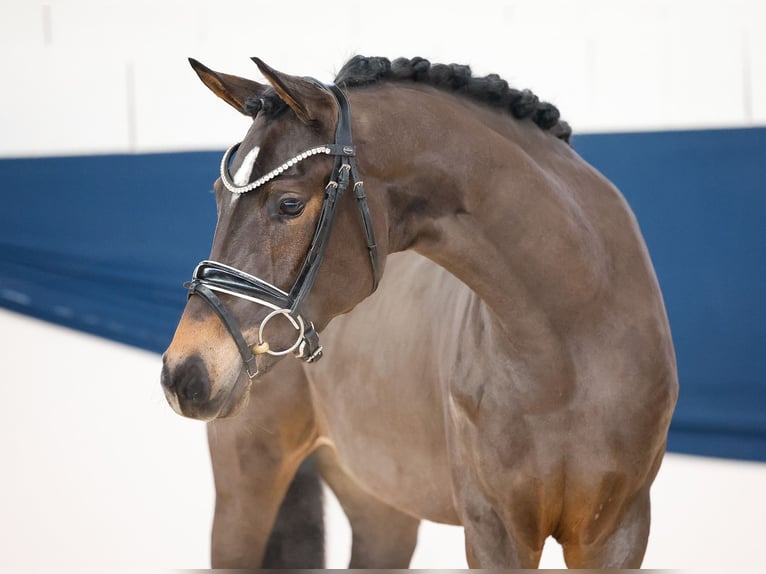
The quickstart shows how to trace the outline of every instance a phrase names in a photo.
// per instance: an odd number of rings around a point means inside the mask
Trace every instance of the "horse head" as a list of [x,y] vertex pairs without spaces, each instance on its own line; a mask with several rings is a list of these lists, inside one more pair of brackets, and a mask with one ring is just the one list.
[[383,209],[377,209],[374,196],[368,201],[356,165],[356,150],[351,140],[349,102],[338,88],[276,71],[257,58],[253,58],[269,85],[214,71],[191,59],[192,66],[206,86],[239,112],[253,119],[245,138],[225,154],[221,166],[221,175],[214,185],[217,207],[217,222],[210,258],[199,265],[189,285],[189,299],[171,344],[163,356],[162,383],[167,400],[179,414],[205,420],[233,415],[246,405],[252,383],[285,355],[294,354],[310,362],[322,356],[316,335],[332,317],[348,311],[376,288],[386,244],[376,245],[375,236],[385,238]]

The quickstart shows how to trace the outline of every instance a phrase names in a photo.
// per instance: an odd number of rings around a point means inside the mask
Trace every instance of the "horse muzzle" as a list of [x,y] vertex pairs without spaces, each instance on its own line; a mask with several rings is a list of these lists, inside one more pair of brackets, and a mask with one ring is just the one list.
[[242,372],[234,374],[234,380],[216,390],[210,372],[201,356],[197,354],[193,354],[172,365],[164,356],[161,374],[161,383],[166,399],[172,408],[179,414],[186,417],[206,421],[233,416],[241,411],[247,404],[252,380]]
[[227,293],[235,288],[229,285],[225,291],[217,286],[194,281],[189,284],[190,300],[170,345],[163,356],[161,383],[167,401],[177,413],[187,417],[204,420],[233,416],[247,404],[249,392],[254,381],[276,364],[283,355],[293,354],[307,361],[312,361],[321,356],[322,351],[312,324],[284,309],[268,310],[253,327],[243,331],[228,305],[237,299],[224,302],[213,291]]

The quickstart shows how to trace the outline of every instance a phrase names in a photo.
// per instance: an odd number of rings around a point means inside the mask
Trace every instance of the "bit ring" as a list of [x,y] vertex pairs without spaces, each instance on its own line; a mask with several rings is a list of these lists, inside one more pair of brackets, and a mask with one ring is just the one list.
[[281,356],[286,355],[294,351],[300,344],[304,338],[305,328],[304,322],[300,316],[293,317],[289,309],[278,309],[269,313],[263,320],[260,325],[258,335],[258,341],[257,345],[262,348],[267,344],[263,336],[265,327],[270,320],[279,315],[283,315],[287,318],[298,333],[296,340],[291,346],[283,350],[276,351],[268,347],[265,352],[270,355],[275,356]]

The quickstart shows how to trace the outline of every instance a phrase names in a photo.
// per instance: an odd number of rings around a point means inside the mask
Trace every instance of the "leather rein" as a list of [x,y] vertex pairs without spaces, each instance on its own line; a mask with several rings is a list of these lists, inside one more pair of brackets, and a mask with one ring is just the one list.
[[[301,310],[313,286],[323,259],[341,198],[352,180],[372,269],[374,293],[379,281],[378,255],[372,221],[362,181],[359,176],[355,162],[356,150],[352,142],[350,104],[345,94],[334,84],[324,86],[336,99],[339,109],[334,143],[307,150],[245,187],[234,184],[229,173],[229,160],[240,144],[235,144],[224,155],[221,165],[221,178],[225,187],[232,193],[246,193],[263,185],[296,163],[318,154],[332,155],[335,159],[329,182],[325,188],[322,207],[311,243],[299,274],[288,292],[243,271],[215,261],[205,260],[199,263],[193,273],[192,280],[184,284],[188,291],[188,297],[196,295],[202,298],[215,312],[231,335],[238,348],[248,375],[252,380],[258,373],[256,356],[263,353],[277,356],[293,353],[302,360],[311,363],[321,358],[323,350],[313,323],[302,316]],[[237,321],[217,296],[216,292],[233,296],[273,309],[260,323],[257,344],[247,342]],[[264,330],[268,322],[279,315],[285,315],[297,332],[296,340],[288,349],[273,350],[264,337]]]

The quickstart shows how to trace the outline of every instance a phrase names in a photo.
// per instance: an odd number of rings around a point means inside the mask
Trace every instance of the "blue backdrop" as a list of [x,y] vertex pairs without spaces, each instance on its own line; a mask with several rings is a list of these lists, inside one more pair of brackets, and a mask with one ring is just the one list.
[[[648,244],[664,293],[678,358],[681,393],[670,436],[669,450],[766,461],[766,313],[762,300],[766,285],[766,129],[744,129],[575,136],[574,147],[621,189],[635,211]],[[222,152],[185,153],[0,160],[3,202],[0,211],[0,306],[157,352],[167,347],[186,300],[182,286],[199,260],[208,256],[215,220],[215,204],[210,190]]]

